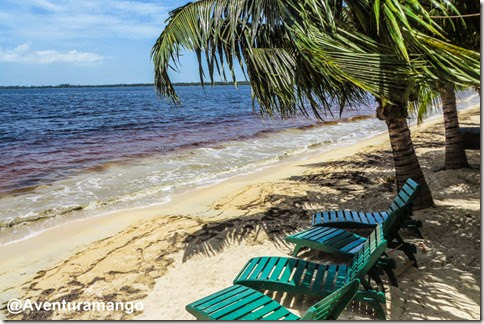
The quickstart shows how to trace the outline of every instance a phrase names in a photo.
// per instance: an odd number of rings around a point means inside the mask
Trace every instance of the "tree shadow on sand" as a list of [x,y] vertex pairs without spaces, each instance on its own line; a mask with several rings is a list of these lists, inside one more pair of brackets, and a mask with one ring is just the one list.
[[[267,238],[277,246],[289,249],[293,247],[285,243],[284,238],[295,232],[309,227],[310,217],[315,211],[323,209],[338,209],[383,210],[388,208],[393,197],[395,189],[394,178],[386,168],[378,173],[374,170],[361,171],[360,161],[352,162],[336,161],[317,165],[317,167],[335,171],[291,177],[287,180],[295,186],[302,186],[315,190],[304,190],[304,194],[295,196],[278,194],[269,194],[263,198],[265,203],[270,203],[271,207],[262,212],[250,213],[253,204],[237,206],[241,211],[248,212],[246,216],[207,223],[199,230],[185,238],[186,247],[184,253],[183,262],[197,254],[201,254],[209,256],[221,252],[228,244],[239,243],[250,237],[256,237],[263,232]],[[371,204],[367,202],[369,197],[381,197],[378,202]],[[318,190],[324,187],[325,190]]]
[[[424,239],[409,239],[418,246],[419,270],[413,268],[401,275],[400,281],[407,289],[391,288],[392,311],[392,318],[400,320],[436,319],[459,320],[480,318],[480,265],[481,261],[480,238],[480,151],[466,151],[471,168],[455,170],[443,170],[434,166],[432,171],[425,173],[433,192],[435,207],[415,212],[414,218],[423,220],[422,232]],[[430,150],[418,157],[427,168],[432,168],[431,161],[443,161],[444,151],[440,150]]]
[[[391,288],[391,318],[400,320],[435,319],[460,320],[473,318],[478,319],[480,314],[476,312],[476,306],[480,305],[480,235],[479,214],[476,210],[443,205],[435,208],[430,212],[423,213],[416,213],[415,217],[420,218],[425,222],[422,231],[424,239],[408,239],[418,246],[417,258],[419,263],[419,269],[412,268],[403,273],[397,268],[396,272],[402,288]],[[404,261],[404,257],[398,254],[400,269]],[[458,214],[463,216],[452,218]]]

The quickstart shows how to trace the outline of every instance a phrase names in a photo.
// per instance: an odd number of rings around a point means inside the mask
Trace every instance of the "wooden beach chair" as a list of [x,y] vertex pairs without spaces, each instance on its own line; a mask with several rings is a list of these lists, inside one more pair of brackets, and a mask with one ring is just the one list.
[[409,177],[406,182],[393,201],[390,206],[386,211],[378,212],[361,212],[345,210],[334,210],[318,212],[312,215],[312,219],[311,221],[313,226],[324,225],[324,226],[341,228],[356,227],[367,227],[384,222],[389,216],[391,214],[397,210],[404,211],[402,227],[414,229],[420,237],[422,233],[417,229],[422,227],[421,221],[416,221],[412,219],[413,202],[421,186]]
[[[415,245],[405,242],[399,233],[400,228],[407,227],[412,224],[421,236],[420,232],[417,227],[421,227],[421,222],[409,219],[412,212],[412,202],[418,192],[420,186],[409,178],[387,211],[376,213],[366,213],[350,211],[335,211],[316,213],[313,217],[312,221],[313,227],[286,237],[286,241],[296,244],[295,249],[291,255],[296,256],[302,248],[310,248],[322,251],[327,253],[341,255],[352,255],[357,251],[366,240],[366,238],[342,229],[345,228],[373,227],[377,224],[383,224],[383,232],[389,248],[402,250],[413,263],[415,267],[419,267],[415,255],[417,250]],[[394,261],[389,258],[384,258],[379,264],[388,275],[393,286],[399,286],[392,270],[396,266]]]
[[186,306],[186,310],[200,320],[310,320],[336,320],[358,291],[359,284],[359,280],[356,279],[332,293],[317,303],[310,307],[301,318],[291,312],[283,306],[274,300],[260,292],[249,287],[238,285],[234,285],[190,304]]
[[[292,255],[296,257],[300,250],[304,248],[309,248],[337,255],[350,256],[357,252],[366,241],[367,238],[351,232],[338,228],[326,226],[314,226],[310,228],[286,237],[285,240],[296,245]],[[417,261],[415,255],[417,251],[415,245],[405,242],[399,233],[401,227],[407,212],[406,207],[398,207],[391,211],[382,223],[383,234],[386,240],[389,248],[397,249],[403,251],[412,262],[417,266]],[[383,267],[383,269],[388,275],[393,285],[398,287],[398,284],[392,270],[396,266],[395,262],[388,258],[386,258],[378,265]]]
[[[291,293],[323,297],[344,286],[355,279],[359,279],[363,289],[357,292],[354,300],[362,300],[367,302],[374,308],[375,312],[380,319],[386,318],[381,305],[385,300],[383,284],[373,269],[384,253],[388,243],[384,238],[381,224],[378,224],[370,236],[354,255],[352,261],[349,265],[339,264],[321,264],[294,258],[280,257],[258,257],[250,259],[232,283],[250,287],[259,290],[281,291]],[[379,290],[373,289],[370,283],[371,278],[380,286]],[[364,276],[369,276],[367,281]]]

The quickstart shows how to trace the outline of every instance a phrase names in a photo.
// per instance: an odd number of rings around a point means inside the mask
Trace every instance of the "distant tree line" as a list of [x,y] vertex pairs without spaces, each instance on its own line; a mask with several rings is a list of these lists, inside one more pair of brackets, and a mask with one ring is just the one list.
[[[116,84],[94,85],[83,85],[61,84],[57,85],[27,86],[0,86],[0,89],[38,89],[61,88],[99,88],[122,87],[145,87],[149,86],[152,87],[155,85],[152,83],[135,83],[131,84]],[[202,86],[202,83],[198,82],[181,82],[173,84],[176,86]],[[233,82],[215,82],[209,85],[220,86],[233,85]],[[249,81],[241,81],[236,84],[241,85],[249,85]]]

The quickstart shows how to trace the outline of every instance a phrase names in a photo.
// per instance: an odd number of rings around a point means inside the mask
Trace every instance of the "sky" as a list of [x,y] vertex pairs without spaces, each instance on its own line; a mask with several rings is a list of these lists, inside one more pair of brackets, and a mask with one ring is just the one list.
[[[85,84],[149,83],[153,83],[153,67],[150,58],[151,49],[164,27],[168,12],[184,4],[189,0],[0,0],[0,86],[13,85],[28,86],[32,85]],[[173,82],[186,82],[199,81],[196,56],[192,53],[183,53],[180,72],[170,74]]]

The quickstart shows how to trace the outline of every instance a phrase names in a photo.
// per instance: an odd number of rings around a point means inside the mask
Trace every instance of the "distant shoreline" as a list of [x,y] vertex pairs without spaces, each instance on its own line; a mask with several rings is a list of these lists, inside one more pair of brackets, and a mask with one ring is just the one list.
[[[123,87],[135,87],[154,86],[154,83],[133,83],[129,84],[116,84],[94,85],[78,85],[66,84],[54,85],[32,86],[0,86],[0,89],[39,89],[62,88],[100,88]],[[198,82],[179,82],[174,84],[174,86],[202,86],[202,83]],[[210,83],[208,82],[204,85],[211,86],[222,86],[233,85],[233,82],[218,82]],[[249,85],[249,81],[238,81],[236,85]]]

